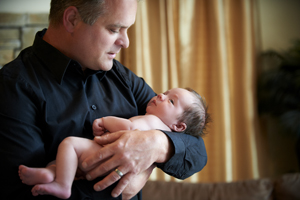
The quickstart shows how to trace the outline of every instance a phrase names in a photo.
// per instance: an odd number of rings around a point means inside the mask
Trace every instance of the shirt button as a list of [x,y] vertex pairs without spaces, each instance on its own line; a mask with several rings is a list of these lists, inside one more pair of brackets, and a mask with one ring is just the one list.
[[95,110],[97,109],[96,105],[92,105],[91,107],[94,111]]

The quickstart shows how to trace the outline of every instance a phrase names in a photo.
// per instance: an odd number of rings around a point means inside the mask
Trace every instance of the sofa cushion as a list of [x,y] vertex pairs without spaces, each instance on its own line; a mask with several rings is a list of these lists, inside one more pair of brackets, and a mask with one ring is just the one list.
[[277,200],[299,200],[300,198],[300,173],[295,173],[291,174],[287,174],[282,176],[278,179],[275,182],[275,187],[274,185],[275,190],[274,192],[276,199]]
[[271,179],[261,179],[259,180],[251,180],[235,182],[227,183],[202,183],[194,184],[196,183],[176,182],[148,181],[145,186],[143,190],[143,200],[229,200],[267,200],[271,199],[271,195],[273,188]]

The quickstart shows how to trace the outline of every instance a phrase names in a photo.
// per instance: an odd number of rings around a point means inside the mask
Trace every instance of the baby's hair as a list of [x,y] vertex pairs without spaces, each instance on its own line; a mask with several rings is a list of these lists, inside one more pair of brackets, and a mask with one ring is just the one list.
[[189,91],[195,96],[196,102],[189,106],[185,108],[183,114],[179,117],[179,121],[186,123],[187,127],[185,131],[183,131],[187,134],[198,137],[202,137],[206,134],[205,129],[206,131],[206,126],[210,120],[210,114],[207,112],[208,108],[205,99],[200,96],[197,92],[190,88],[184,88]]

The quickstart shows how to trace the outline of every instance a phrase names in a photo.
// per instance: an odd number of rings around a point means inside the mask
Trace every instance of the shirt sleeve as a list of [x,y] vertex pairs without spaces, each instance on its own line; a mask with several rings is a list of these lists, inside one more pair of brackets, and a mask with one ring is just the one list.
[[207,155],[206,150],[203,139],[199,137],[199,138],[185,134],[179,133],[162,131],[170,138],[174,146],[175,152],[171,159],[165,163],[157,163],[157,167],[161,169],[166,173],[179,179],[185,179],[198,172],[203,169],[207,162]]
[[14,78],[1,74],[0,81],[0,91],[1,95],[0,102],[0,155],[2,162],[0,169],[1,190],[0,194],[3,198],[0,199],[9,199],[8,196],[14,199],[11,195],[31,198],[30,187],[22,183],[18,175],[18,166],[21,164],[28,165],[32,167],[44,167],[46,164],[44,146],[44,142],[42,137],[42,133],[35,122],[38,118],[37,113],[37,108],[34,102],[37,100],[26,83],[21,80],[16,82]]

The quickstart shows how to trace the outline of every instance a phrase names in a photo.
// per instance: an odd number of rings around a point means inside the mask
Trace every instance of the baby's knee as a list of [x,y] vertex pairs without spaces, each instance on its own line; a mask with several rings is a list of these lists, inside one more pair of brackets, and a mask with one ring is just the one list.
[[66,137],[60,144],[60,146],[73,146],[78,143],[80,139],[83,139],[78,137],[72,136],[68,136],[70,137]]

